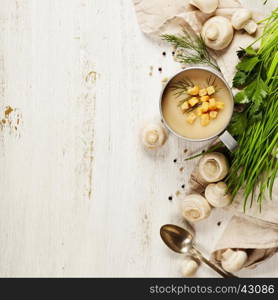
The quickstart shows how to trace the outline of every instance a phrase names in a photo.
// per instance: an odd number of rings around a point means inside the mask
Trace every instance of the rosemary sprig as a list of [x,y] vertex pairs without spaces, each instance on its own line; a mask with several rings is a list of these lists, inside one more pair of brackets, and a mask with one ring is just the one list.
[[167,41],[171,44],[176,48],[182,50],[182,52],[176,55],[177,60],[181,63],[188,64],[206,64],[214,68],[219,71],[220,70],[216,63],[210,55],[202,38],[200,35],[194,35],[194,33],[188,33],[185,28],[182,28],[182,35],[176,35],[166,34],[161,36],[163,40]]

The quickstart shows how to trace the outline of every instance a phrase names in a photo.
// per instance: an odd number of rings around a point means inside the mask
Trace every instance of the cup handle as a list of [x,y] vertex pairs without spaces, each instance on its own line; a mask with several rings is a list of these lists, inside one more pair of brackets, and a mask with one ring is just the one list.
[[232,153],[235,150],[238,145],[237,141],[233,138],[231,134],[230,134],[227,130],[223,132],[219,137],[219,138]]

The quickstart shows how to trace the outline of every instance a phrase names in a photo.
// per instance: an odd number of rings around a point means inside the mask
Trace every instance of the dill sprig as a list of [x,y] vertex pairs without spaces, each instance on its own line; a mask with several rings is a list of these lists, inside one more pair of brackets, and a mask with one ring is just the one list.
[[188,33],[185,28],[182,28],[182,34],[178,35],[165,34],[161,36],[163,40],[167,41],[171,44],[177,49],[183,50],[175,56],[180,63],[189,64],[206,64],[214,68],[219,71],[221,71],[212,57],[211,57],[201,36],[193,33]]
[[191,112],[192,111],[193,111],[200,106],[201,106],[201,103],[200,102],[191,107],[184,111],[187,113]]
[[216,79],[216,78],[217,77],[213,76],[210,75],[206,80],[208,86],[215,85]]
[[184,78],[175,82],[171,83],[170,88],[170,89],[175,90],[174,96],[178,97],[185,94],[186,97],[187,93],[187,90],[192,87],[194,86],[193,82],[189,79],[185,77]]
[[221,89],[221,88],[217,86],[216,82],[217,78],[214,76],[210,75],[206,80],[207,85],[210,86],[214,86],[215,88],[215,94],[219,92]]
[[[178,106],[179,107],[192,96],[187,93],[188,89],[194,87],[195,85],[189,78],[185,77],[182,79],[177,81],[170,84],[169,88],[173,90],[174,90],[174,96],[178,97],[183,96],[183,99],[179,101]],[[222,89],[216,86],[216,77],[210,75],[206,80],[207,85],[209,86],[213,85],[215,88],[215,93]],[[186,112],[190,112],[196,109],[200,104],[201,103],[199,103],[185,111]]]

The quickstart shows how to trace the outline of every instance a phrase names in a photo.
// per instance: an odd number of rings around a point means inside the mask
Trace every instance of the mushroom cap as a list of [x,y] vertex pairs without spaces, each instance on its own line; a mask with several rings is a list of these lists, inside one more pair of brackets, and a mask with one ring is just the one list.
[[214,16],[206,21],[203,26],[201,34],[204,41],[206,45],[207,46],[212,49],[217,50],[221,50],[225,48],[229,45],[233,38],[233,35],[234,31],[231,23],[227,18],[220,16]]
[[190,3],[192,5],[196,7],[201,11],[208,14],[214,12],[218,6],[218,4],[219,0],[191,0]]
[[228,193],[227,192],[227,185],[223,182],[219,182],[215,184],[210,184],[206,187],[205,192],[205,196],[208,201],[212,206],[217,207],[224,207],[229,205],[231,201],[232,198],[230,194]]
[[185,219],[189,221],[194,222],[207,218],[210,214],[211,212],[211,208],[206,198],[198,194],[192,194],[186,196],[182,204],[182,213]]
[[200,176],[207,182],[216,182],[220,181],[224,178],[225,178],[228,173],[229,167],[228,161],[224,154],[223,154],[219,152],[212,152],[206,154],[200,159],[198,169]]
[[234,28],[238,30],[243,28],[250,19],[252,19],[252,14],[250,10],[244,8],[236,10],[234,14],[232,15],[231,22]]

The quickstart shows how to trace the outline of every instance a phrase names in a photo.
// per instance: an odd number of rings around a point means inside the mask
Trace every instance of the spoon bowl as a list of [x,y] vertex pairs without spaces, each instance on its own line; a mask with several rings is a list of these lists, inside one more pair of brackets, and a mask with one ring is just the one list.
[[180,227],[179,226],[167,224],[161,227],[160,232],[161,237],[165,244],[172,250],[178,253],[185,254],[187,254],[191,249],[192,248],[193,236],[191,233]]

